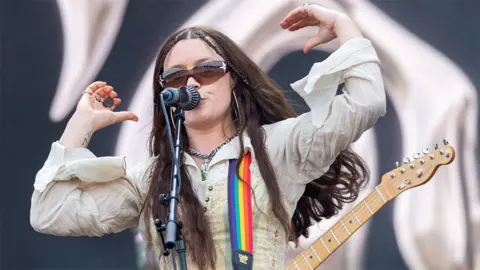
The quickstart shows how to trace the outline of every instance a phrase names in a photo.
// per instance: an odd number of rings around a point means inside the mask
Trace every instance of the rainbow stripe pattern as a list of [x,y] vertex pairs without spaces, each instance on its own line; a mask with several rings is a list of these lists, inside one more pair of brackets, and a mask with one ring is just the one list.
[[230,160],[228,183],[228,210],[230,226],[230,233],[232,252],[236,250],[241,250],[249,253],[253,255],[253,239],[252,216],[251,190],[250,188],[251,184],[250,165],[252,161],[251,153],[247,152],[240,162],[239,175],[237,175],[236,167],[238,161],[235,159]]

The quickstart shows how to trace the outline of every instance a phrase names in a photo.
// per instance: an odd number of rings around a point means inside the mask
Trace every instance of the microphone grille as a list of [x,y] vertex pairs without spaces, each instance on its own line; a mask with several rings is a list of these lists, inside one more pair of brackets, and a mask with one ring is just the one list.
[[184,108],[184,110],[191,110],[195,109],[199,105],[201,98],[200,94],[199,93],[196,89],[196,88],[190,85],[186,86],[184,87],[186,87],[186,91],[189,93],[189,97],[190,99],[188,103]]

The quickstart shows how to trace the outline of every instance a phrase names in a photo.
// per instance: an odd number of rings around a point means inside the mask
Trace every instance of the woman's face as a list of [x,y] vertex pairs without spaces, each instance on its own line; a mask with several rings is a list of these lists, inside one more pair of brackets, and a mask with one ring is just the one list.
[[185,85],[190,85],[196,87],[201,96],[201,101],[198,107],[190,111],[185,111],[185,126],[197,129],[218,124],[230,116],[230,107],[232,91],[232,86],[230,73],[226,72],[226,66],[223,58],[219,55],[201,39],[190,39],[177,42],[168,53],[164,62],[164,72],[162,76],[164,87],[179,87]]

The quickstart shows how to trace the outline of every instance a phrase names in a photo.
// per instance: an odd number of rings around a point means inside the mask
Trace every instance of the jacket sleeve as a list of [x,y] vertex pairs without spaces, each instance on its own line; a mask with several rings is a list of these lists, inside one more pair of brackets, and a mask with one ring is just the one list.
[[62,236],[99,236],[109,233],[115,233],[136,226],[138,221],[147,189],[148,176],[147,172],[151,161],[142,162],[130,169],[126,167],[125,157],[97,157],[86,148],[68,149],[57,142],[53,142],[49,156],[44,165],[36,175],[31,203],[30,218],[31,226],[38,232]]

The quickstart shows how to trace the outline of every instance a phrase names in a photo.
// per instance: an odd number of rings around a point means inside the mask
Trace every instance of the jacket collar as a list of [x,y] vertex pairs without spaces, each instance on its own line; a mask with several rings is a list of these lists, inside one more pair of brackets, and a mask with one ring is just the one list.
[[[223,161],[233,159],[237,159],[240,152],[240,140],[238,136],[232,140],[221,148],[220,148],[211,161],[209,165],[210,166]],[[242,136],[244,144],[244,149],[245,153],[249,151],[252,155],[252,160],[255,160],[253,148],[249,136],[245,134]],[[185,165],[189,165],[191,166],[198,167],[197,166],[192,156],[186,152],[184,152]]]

